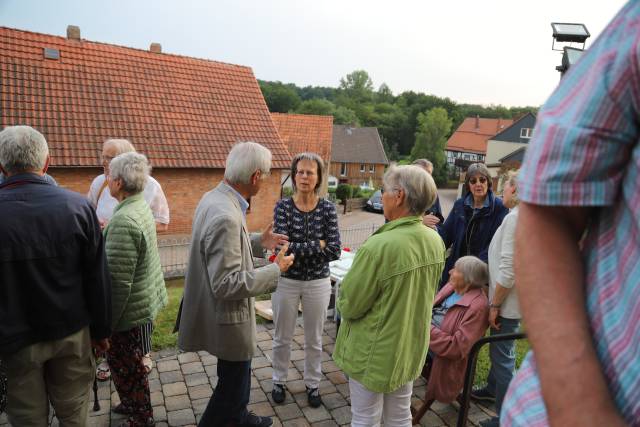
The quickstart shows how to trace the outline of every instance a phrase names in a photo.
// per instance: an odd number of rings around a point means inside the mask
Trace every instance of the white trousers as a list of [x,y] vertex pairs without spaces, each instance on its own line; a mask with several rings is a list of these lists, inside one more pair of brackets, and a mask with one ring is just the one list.
[[385,426],[400,427],[411,427],[412,423],[410,408],[413,383],[409,382],[390,393],[379,393],[373,392],[365,388],[362,384],[351,378],[349,382],[352,416],[351,427],[376,427],[380,426],[381,415]]
[[304,382],[310,388],[318,388],[321,378],[322,337],[331,291],[330,278],[307,281],[300,281],[280,277],[276,291],[272,296],[273,317],[275,328],[273,347],[273,383],[282,384],[286,383],[291,351],[291,344],[298,314],[298,306],[302,299],[305,346]]

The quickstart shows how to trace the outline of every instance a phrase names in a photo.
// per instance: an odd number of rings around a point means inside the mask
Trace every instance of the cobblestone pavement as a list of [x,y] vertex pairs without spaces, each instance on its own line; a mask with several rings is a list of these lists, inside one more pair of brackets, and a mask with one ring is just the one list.
[[[276,404],[270,399],[272,370],[271,366],[273,323],[258,325],[258,353],[252,362],[252,377],[249,409],[259,415],[273,417],[274,426],[297,427],[310,426],[315,427],[350,426],[351,415],[349,403],[349,389],[346,377],[334,363],[330,355],[333,350],[336,332],[335,322],[327,320],[323,340],[322,368],[324,377],[319,386],[324,405],[315,409],[308,406],[302,375],[304,359],[302,327],[298,326],[295,331],[287,387],[287,396],[284,404]],[[193,426],[199,421],[217,382],[217,358],[205,352],[191,353],[180,353],[170,349],[153,354],[154,368],[149,377],[152,405],[157,426]],[[98,395],[101,409],[95,413],[90,406],[88,426],[116,426],[125,418],[110,411],[120,402],[114,384],[110,381],[99,384]],[[421,420],[421,425],[430,427],[456,426],[458,404],[443,404],[436,402]],[[475,425],[494,414],[492,409],[472,403],[469,412],[469,425]],[[413,398],[414,404],[418,404],[425,391],[425,381],[421,378],[414,383]],[[0,427],[9,426],[5,414],[0,419]],[[55,417],[50,425],[59,426]]]

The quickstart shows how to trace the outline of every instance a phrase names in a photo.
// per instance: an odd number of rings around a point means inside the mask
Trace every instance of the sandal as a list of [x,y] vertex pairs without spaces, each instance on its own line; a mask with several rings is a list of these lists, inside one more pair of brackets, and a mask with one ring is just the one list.
[[152,371],[153,367],[153,362],[150,356],[148,354],[143,357],[142,361],[145,368],[145,372],[148,374]]
[[106,381],[110,379],[111,375],[110,369],[107,361],[103,360],[97,367],[96,372],[96,378],[100,381]]

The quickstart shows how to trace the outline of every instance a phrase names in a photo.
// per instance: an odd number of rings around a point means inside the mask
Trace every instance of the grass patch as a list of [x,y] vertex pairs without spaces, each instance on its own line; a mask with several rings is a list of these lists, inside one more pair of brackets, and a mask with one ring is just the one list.
[[[478,357],[476,368],[476,373],[474,381],[474,385],[482,386],[486,383],[489,371],[491,365],[489,355],[489,345],[485,345],[481,350]],[[528,340],[516,340],[516,367],[519,368],[520,364],[529,350],[530,346]]]

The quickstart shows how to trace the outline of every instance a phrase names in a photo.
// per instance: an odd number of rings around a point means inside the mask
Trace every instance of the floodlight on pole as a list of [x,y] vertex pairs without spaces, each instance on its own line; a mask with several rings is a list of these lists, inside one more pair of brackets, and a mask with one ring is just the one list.
[[555,42],[583,43],[582,49],[584,49],[586,39],[591,36],[585,25],[580,23],[551,23],[553,34],[552,50],[561,50],[559,49],[555,49]]
[[577,62],[584,52],[585,50],[571,47],[564,47],[563,52],[562,61],[561,65],[556,67],[556,70],[560,72],[562,76],[563,74],[573,65]]

